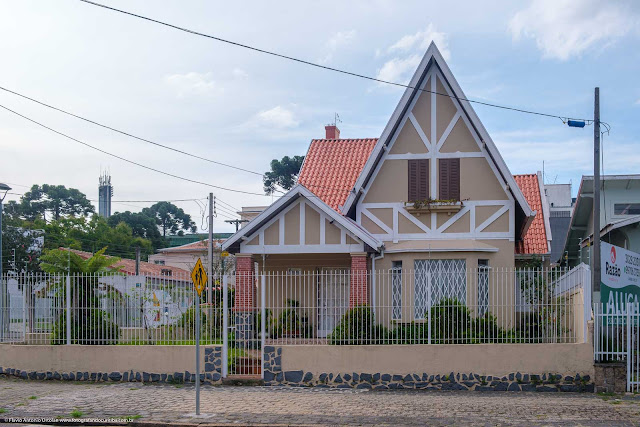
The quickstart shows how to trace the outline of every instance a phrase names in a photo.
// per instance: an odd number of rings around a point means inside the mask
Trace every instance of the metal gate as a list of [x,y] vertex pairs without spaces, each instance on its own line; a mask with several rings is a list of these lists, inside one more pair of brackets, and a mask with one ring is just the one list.
[[636,393],[640,392],[640,304],[630,302],[619,304],[610,304],[600,303],[594,305],[594,356],[596,362],[626,362],[627,368],[627,391]]
[[223,281],[223,324],[224,324],[222,341],[223,345],[222,353],[223,361],[223,377],[262,377],[262,350],[264,342],[265,319],[264,308],[264,277],[253,274],[241,275],[224,276]]

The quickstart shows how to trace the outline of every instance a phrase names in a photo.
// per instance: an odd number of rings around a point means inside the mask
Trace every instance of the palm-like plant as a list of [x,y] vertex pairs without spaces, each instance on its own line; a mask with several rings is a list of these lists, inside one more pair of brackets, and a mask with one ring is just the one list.
[[[105,256],[106,246],[89,258],[85,259],[68,250],[55,249],[47,251],[41,258],[41,267],[43,271],[53,274],[69,274],[71,282],[71,299],[73,308],[71,312],[71,338],[73,344],[92,344],[97,345],[116,344],[119,337],[119,328],[100,307],[99,283],[98,278],[106,275],[119,273],[119,269],[114,267],[119,258]],[[65,342],[66,330],[66,314],[62,312],[55,323],[52,334],[52,344],[61,344]],[[59,276],[47,290],[53,290],[58,298],[65,299],[66,295],[65,277]],[[118,292],[111,288],[106,290],[113,295]]]

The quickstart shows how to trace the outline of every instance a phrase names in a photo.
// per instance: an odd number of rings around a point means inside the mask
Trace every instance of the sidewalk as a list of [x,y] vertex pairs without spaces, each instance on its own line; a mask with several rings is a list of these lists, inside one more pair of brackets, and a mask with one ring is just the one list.
[[[130,417],[131,421],[146,424],[150,423],[301,425],[336,424],[371,425],[544,425],[560,423],[564,425],[638,425],[640,421],[640,396],[629,396],[619,399],[588,394],[508,392],[479,393],[471,392],[435,392],[387,391],[381,392],[345,389],[311,389],[297,388],[206,386],[201,388],[201,417],[195,417],[195,389],[193,385],[143,385],[138,383],[94,384],[53,381],[26,381],[15,379],[0,379],[0,417],[26,417],[71,418],[71,414],[81,418],[93,418]],[[32,423],[25,419],[24,424]]]

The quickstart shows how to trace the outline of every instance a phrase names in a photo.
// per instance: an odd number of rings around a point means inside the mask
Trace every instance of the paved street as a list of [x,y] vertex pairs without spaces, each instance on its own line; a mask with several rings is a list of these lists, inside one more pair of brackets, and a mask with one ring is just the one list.
[[640,425],[640,396],[628,396],[621,398],[583,394],[493,392],[489,393],[469,392],[389,392],[288,388],[240,387],[215,387],[207,386],[202,388],[202,417],[194,417],[195,390],[193,386],[145,385],[134,383],[100,384],[25,381],[14,379],[0,379],[0,411],[5,411],[0,417],[59,417],[70,418],[72,414],[85,418],[132,417],[137,421],[232,424],[289,424],[416,425],[548,425],[552,424],[573,425]]

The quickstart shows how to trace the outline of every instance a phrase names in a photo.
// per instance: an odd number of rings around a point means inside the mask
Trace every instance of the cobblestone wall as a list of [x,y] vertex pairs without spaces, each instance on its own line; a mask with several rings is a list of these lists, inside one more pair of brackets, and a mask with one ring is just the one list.
[[[68,372],[23,370],[18,367],[0,367],[0,375],[9,376],[30,380],[51,380],[103,382],[142,382],[147,383],[151,382],[176,383],[195,382],[196,374],[189,371],[168,373],[143,372],[130,370],[126,371],[98,372]],[[200,375],[201,383],[221,384],[222,362],[222,347],[206,347],[204,351],[204,370]],[[36,346],[33,351],[38,351]]]
[[282,347],[266,346],[263,359],[265,385],[285,385],[301,387],[371,389],[379,390],[396,389],[457,390],[492,391],[526,391],[549,392],[594,392],[594,385],[589,375],[562,375],[551,373],[538,373],[534,374],[516,372],[501,376],[481,375],[470,373],[420,373],[392,374],[375,372],[369,373],[357,372],[339,373],[322,373],[318,375],[311,372],[301,370],[287,371],[282,371]]

